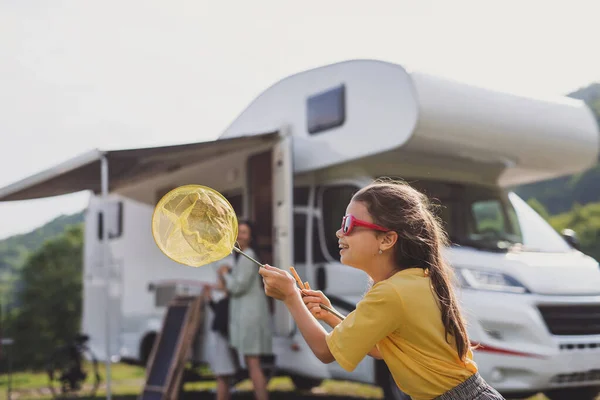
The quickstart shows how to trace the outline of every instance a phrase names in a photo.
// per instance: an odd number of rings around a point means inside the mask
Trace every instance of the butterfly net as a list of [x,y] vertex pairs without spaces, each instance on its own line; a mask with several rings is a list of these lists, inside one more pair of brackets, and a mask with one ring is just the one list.
[[220,193],[210,188],[199,185],[186,185],[175,189],[166,194],[156,205],[152,220],[152,231],[154,239],[161,251],[174,261],[189,266],[199,267],[219,260],[230,254],[236,241],[238,232],[238,221],[232,206]]

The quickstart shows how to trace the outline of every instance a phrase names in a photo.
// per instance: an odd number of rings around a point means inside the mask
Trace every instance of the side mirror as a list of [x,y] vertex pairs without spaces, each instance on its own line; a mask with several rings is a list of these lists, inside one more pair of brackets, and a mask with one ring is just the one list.
[[576,233],[571,229],[565,229],[561,231],[561,233],[563,238],[571,247],[575,249],[580,250],[580,242]]

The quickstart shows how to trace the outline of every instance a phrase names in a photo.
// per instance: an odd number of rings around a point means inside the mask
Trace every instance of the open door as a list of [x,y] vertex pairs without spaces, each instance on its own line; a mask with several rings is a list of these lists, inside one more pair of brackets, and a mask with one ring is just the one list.
[[[291,134],[284,130],[279,140],[273,148],[272,164],[273,222],[273,265],[286,270],[293,265],[294,258],[293,217],[293,177],[294,173],[293,162],[293,143]],[[275,334],[279,336],[286,336],[292,333],[294,326],[293,320],[288,310],[282,302],[276,301],[274,313],[275,321]]]

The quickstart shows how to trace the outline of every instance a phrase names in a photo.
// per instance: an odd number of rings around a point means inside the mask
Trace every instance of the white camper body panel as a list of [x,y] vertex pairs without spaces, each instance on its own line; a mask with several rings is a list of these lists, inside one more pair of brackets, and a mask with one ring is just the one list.
[[[289,125],[295,137],[295,170],[301,173],[400,149],[414,157],[441,157],[452,162],[472,162],[503,169],[492,183],[503,186],[511,186],[573,173],[592,166],[597,160],[599,145],[598,129],[591,110],[581,101],[563,97],[540,99],[481,88],[416,72],[409,72],[399,65],[369,60],[354,60],[316,68],[285,78],[264,91],[235,119],[220,138],[230,138],[254,132],[267,131],[283,124]],[[331,101],[327,107],[342,107],[343,123],[329,130],[311,134],[308,125],[308,98],[339,87],[345,88],[337,103]]]
[[499,163],[507,167],[496,183],[501,186],[511,186],[578,172],[597,163],[600,142],[596,121],[592,112],[582,101],[565,97],[537,98],[496,91],[464,84],[416,72],[411,74],[419,104],[419,120],[411,142],[406,147],[407,152],[429,153],[473,160],[481,164]]

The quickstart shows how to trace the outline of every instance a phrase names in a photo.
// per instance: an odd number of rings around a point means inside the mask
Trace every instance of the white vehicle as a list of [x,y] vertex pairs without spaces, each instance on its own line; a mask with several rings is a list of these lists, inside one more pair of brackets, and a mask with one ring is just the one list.
[[[567,98],[537,99],[484,89],[406,70],[399,65],[360,59],[331,65],[296,74],[275,84],[254,100],[216,141],[158,148],[92,152],[48,171],[0,190],[0,200],[16,200],[47,196],[87,189],[99,194],[100,159],[108,160],[111,199],[108,220],[110,256],[110,340],[113,357],[145,360],[168,301],[177,291],[198,291],[199,282],[215,282],[215,269],[209,266],[198,269],[177,265],[160,252],[151,237],[150,222],[155,203],[170,189],[189,183],[208,185],[224,193],[240,214],[255,220],[260,260],[283,268],[294,265],[301,277],[325,293],[340,312],[349,313],[367,289],[366,274],[340,264],[336,233],[352,193],[378,176],[402,177],[444,205],[439,211],[453,244],[446,252],[458,276],[459,292],[472,341],[483,346],[474,353],[483,378],[507,396],[546,391],[551,398],[590,399],[600,385],[600,269],[597,262],[573,248],[509,188],[513,186],[582,171],[598,161],[599,133],[592,113],[582,102]],[[311,386],[328,377],[382,385],[387,398],[402,398],[383,363],[366,357],[353,373],[344,371],[336,362],[325,366],[311,353],[282,303],[273,303],[275,363],[280,372],[291,375],[298,386]],[[92,196],[86,219],[83,331],[91,336],[92,349],[102,357],[106,343],[105,285],[98,220],[104,205],[101,197]],[[195,357],[203,359],[200,345]]]

